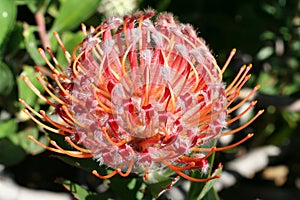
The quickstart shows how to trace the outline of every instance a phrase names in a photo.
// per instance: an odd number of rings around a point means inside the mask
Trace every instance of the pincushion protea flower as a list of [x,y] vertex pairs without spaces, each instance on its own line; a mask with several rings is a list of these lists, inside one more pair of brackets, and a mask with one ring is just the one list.
[[[255,87],[247,97],[230,109],[231,104],[238,98],[240,90],[250,77],[248,73],[252,66],[243,66],[233,81],[226,88],[221,77],[234,54],[233,50],[223,68],[219,68],[212,54],[202,39],[198,38],[192,26],[178,23],[171,14],[166,13],[158,15],[155,21],[151,21],[155,11],[150,10],[143,12],[139,12],[131,16],[127,15],[122,19],[113,17],[96,28],[91,28],[89,34],[83,24],[82,28],[85,38],[75,49],[72,57],[66,50],[58,34],[54,34],[69,63],[68,71],[64,71],[49,48],[47,50],[52,58],[52,64],[47,58],[43,50],[39,49],[40,53],[53,73],[51,81],[39,70],[38,80],[49,96],[42,95],[26,76],[22,76],[24,80],[37,95],[55,109],[54,115],[58,116],[55,121],[43,111],[37,112],[22,100],[20,100],[26,107],[25,112],[37,123],[47,130],[64,136],[67,141],[75,150],[65,150],[52,140],[50,142],[52,146],[45,146],[34,138],[29,138],[49,150],[77,158],[93,158],[98,161],[100,165],[105,165],[115,170],[109,174],[100,174],[94,169],[93,174],[100,178],[109,178],[116,174],[127,176],[132,172],[143,175],[145,180],[155,180],[155,173],[162,173],[170,169],[180,176],[193,181],[200,182],[207,181],[218,176],[201,179],[191,177],[187,171],[200,169],[205,173],[209,166],[207,159],[213,152],[220,151],[236,146],[251,137],[252,134],[247,135],[244,139],[230,146],[218,148],[213,145],[207,149],[207,144],[223,136],[233,134],[244,128],[254,121],[264,111],[259,111],[248,123],[228,132],[222,132],[223,128],[237,120],[255,105],[255,101],[241,114],[232,119],[228,119],[229,115],[245,103],[259,87]],[[55,82],[55,86],[51,86],[50,82]],[[46,125],[51,123],[54,127]]]

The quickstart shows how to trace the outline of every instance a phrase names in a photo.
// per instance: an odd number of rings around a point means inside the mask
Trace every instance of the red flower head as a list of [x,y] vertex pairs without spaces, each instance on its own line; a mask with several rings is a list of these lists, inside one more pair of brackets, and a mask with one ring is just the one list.
[[[235,146],[249,138],[251,134],[239,142],[230,146],[221,148],[203,148],[206,144],[225,135],[233,134],[244,128],[259,116],[263,111],[258,112],[248,123],[234,130],[227,132],[222,132],[223,128],[237,120],[253,106],[254,102],[240,115],[228,121],[228,115],[243,105],[259,87],[255,87],[249,95],[233,108],[228,107],[239,97],[239,92],[249,78],[248,72],[252,66],[243,66],[232,83],[226,87],[221,77],[235,51],[233,50],[224,67],[220,69],[215,59],[202,39],[198,38],[196,33],[190,25],[181,24],[174,20],[173,15],[165,13],[158,15],[155,21],[150,20],[155,11],[150,10],[122,18],[112,18],[89,32],[83,27],[85,38],[76,48],[72,57],[65,49],[57,33],[55,35],[70,64],[67,71],[63,71],[49,48],[54,65],[46,57],[43,50],[38,50],[52,71],[56,86],[52,87],[45,76],[40,72],[39,80],[41,84],[53,100],[41,94],[25,76],[23,78],[36,94],[54,108],[59,120],[54,121],[47,116],[44,111],[36,112],[23,101],[20,101],[28,108],[24,111],[35,121],[46,129],[55,133],[64,135],[67,142],[73,147],[75,151],[65,150],[51,140],[52,147],[45,146],[49,150],[74,157],[81,158],[93,158],[98,161],[100,165],[105,165],[115,170],[109,175],[100,175],[94,169],[93,173],[100,178],[108,178],[116,174],[127,176],[132,172],[143,175],[146,180],[155,179],[153,172],[162,173],[169,168],[182,177],[194,181],[207,181],[217,176],[206,179],[199,179],[191,177],[183,172],[187,170],[201,169],[205,173],[208,168],[207,158],[214,152],[223,150]],[[55,128],[49,127],[33,116],[35,115],[42,120],[51,123]],[[31,139],[43,146],[32,137]]]

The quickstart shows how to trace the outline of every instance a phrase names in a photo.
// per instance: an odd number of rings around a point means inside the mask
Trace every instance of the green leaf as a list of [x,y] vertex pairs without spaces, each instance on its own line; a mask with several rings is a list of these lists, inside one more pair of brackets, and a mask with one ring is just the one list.
[[92,171],[96,169],[98,172],[99,173],[103,174],[107,173],[107,170],[99,166],[99,165],[95,160],[91,159],[86,159],[76,158],[68,156],[57,155],[53,155],[53,157],[55,157],[61,160],[69,165],[83,169],[91,173]]
[[[115,176],[109,179],[110,181],[109,187],[113,192],[113,193],[117,195],[119,199],[136,199],[140,198],[141,194],[140,195],[140,190],[142,190],[142,188],[145,188],[145,184],[143,182],[141,178],[132,178],[132,176],[129,176],[125,178],[118,175]],[[132,184],[133,179],[134,180],[136,181],[135,184]]]
[[219,200],[220,199],[217,193],[213,187],[206,193],[206,194],[203,198],[203,200]]
[[23,0],[31,11],[33,13],[37,13],[35,12],[43,10],[41,11],[44,12],[47,6],[50,2],[52,0]]
[[57,181],[62,184],[67,190],[71,192],[76,199],[81,200],[105,200],[108,199],[103,196],[103,195],[92,192],[85,188],[79,185],[68,180],[62,179],[61,179]]
[[[9,138],[14,144],[23,148],[26,152],[27,153],[34,155],[36,155],[44,151],[45,151],[45,149],[39,145],[32,141],[28,139],[28,137],[29,135],[35,137],[33,138],[38,138],[38,131],[37,127],[30,127],[16,134],[10,135]],[[49,141],[47,137],[45,136],[43,136],[38,139],[42,144],[48,145],[49,143]]]
[[0,163],[5,165],[7,166],[11,166],[20,162],[25,158],[26,154],[26,153],[21,147],[14,144],[8,139],[6,138],[0,140],[0,145],[1,149],[0,154]]
[[[210,181],[208,182],[191,182],[191,184],[188,195],[188,200],[193,200],[198,199],[200,194],[204,194],[202,193],[205,187],[207,187],[206,184],[210,182]],[[200,170],[194,170],[191,172],[191,176],[195,178],[203,179],[213,176],[211,175],[212,171],[212,167],[210,167],[210,168],[207,174],[203,174]],[[215,157],[215,153],[214,153],[208,158],[208,162],[210,166],[213,166],[214,161]],[[204,144],[203,147],[206,147],[211,148],[211,147],[216,145],[216,140],[214,140],[210,142]],[[211,181],[213,181],[212,179]]]
[[[116,175],[109,179],[109,187],[111,191],[121,199],[141,199],[140,196],[144,194],[140,194],[141,187],[142,187],[144,183],[141,179],[131,178],[130,176],[125,178],[118,175]],[[83,169],[91,173],[92,170],[97,170],[99,174],[105,175],[109,173],[112,170],[108,170],[107,167],[103,166],[99,166],[99,165],[95,160],[91,159],[80,159],[67,156],[60,156],[55,155],[54,157],[56,157],[68,164],[72,166],[78,167]]]
[[278,81],[276,77],[269,73],[265,72],[261,72],[259,75],[258,80],[258,84],[264,86],[260,88],[260,92],[267,94],[272,95],[278,94],[278,88],[277,90],[276,85]]
[[8,66],[4,63],[0,61],[0,94],[2,95],[6,95],[10,93],[12,91],[14,83],[14,77],[12,72]]
[[266,31],[262,33],[260,37],[261,37],[262,40],[273,40],[276,36],[277,35],[273,32],[269,31]]
[[[38,98],[37,96],[29,87],[24,81],[20,75],[17,79],[18,93],[19,98],[23,99],[28,104],[31,106],[36,107],[37,98]],[[23,69],[22,75],[26,75],[30,80],[35,87],[42,93],[44,90],[41,85],[36,78],[37,74],[34,70],[34,68],[30,66],[25,66]]]
[[[218,179],[213,179],[211,180],[206,182],[200,183],[202,182],[191,182],[191,186],[189,192],[188,199],[191,200],[197,200],[206,199],[205,197],[208,195],[213,195],[207,193],[214,192],[215,191],[211,191],[213,188],[213,186],[217,180]],[[218,167],[212,175],[207,175],[209,176],[203,177],[202,175],[199,171],[195,171],[193,177],[201,178],[205,178],[213,176],[220,175],[222,171],[222,167]],[[214,196],[218,196],[217,194],[213,194]]]
[[57,32],[61,32],[72,29],[79,26],[79,25],[91,16],[96,11],[97,7],[99,4],[100,0],[84,0],[86,1],[78,0],[66,0],[68,1],[63,1],[59,10],[58,16],[56,17],[53,25],[50,32],[56,31]]
[[[187,199],[189,200],[193,200],[197,199],[198,195],[199,196],[203,189],[205,185],[205,182],[191,182],[191,185],[189,190],[188,197]],[[196,171],[192,171],[192,177],[199,178],[203,178],[203,179],[208,177],[210,175],[205,176],[198,170],[194,170]]]
[[153,196],[153,197],[158,198],[162,193],[168,189],[169,189],[177,182],[178,178],[172,178],[170,177],[165,180],[157,183],[151,184],[147,184],[147,187]]
[[[205,183],[205,185],[202,190],[198,198],[196,199],[200,200],[204,198],[209,192],[209,197],[211,194],[211,192],[215,192],[213,190],[213,186],[217,180],[218,179],[215,179],[211,180]],[[222,167],[218,168],[212,175],[212,176],[221,175],[222,169]],[[216,194],[213,195],[216,196]]]
[[24,24],[24,30],[23,34],[25,43],[26,50],[27,50],[30,56],[34,61],[36,64],[40,65],[44,65],[45,63],[45,62],[42,58],[38,52],[38,44],[36,39],[35,36],[36,27],[30,26],[28,24]]
[[4,138],[5,137],[13,134],[16,133],[17,127],[17,123],[15,119],[11,119],[9,120],[0,122],[0,138]]
[[9,54],[13,54],[17,53],[20,49],[24,48],[23,28],[23,24],[21,22],[17,22],[10,34],[10,36],[7,41],[5,49],[6,52],[9,52]]
[[264,48],[260,49],[256,56],[258,60],[264,60],[270,57],[274,52],[274,48],[269,46],[265,46],[267,47],[262,47]]
[[1,29],[0,34],[0,46],[1,48],[3,43],[5,39],[5,38],[8,33],[14,26],[14,24],[16,19],[16,15],[17,9],[15,3],[15,1],[11,0],[1,0],[0,3],[0,25]]

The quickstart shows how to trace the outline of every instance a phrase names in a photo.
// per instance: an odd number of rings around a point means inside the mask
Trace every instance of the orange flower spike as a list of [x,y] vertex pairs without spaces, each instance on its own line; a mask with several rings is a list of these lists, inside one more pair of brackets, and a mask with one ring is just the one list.
[[[240,92],[250,77],[249,72],[252,66],[242,66],[233,81],[226,88],[223,79],[223,74],[236,52],[236,48],[232,50],[224,66],[220,68],[204,41],[198,37],[192,26],[179,23],[168,13],[159,14],[154,21],[151,17],[155,14],[153,9],[131,15],[127,15],[123,18],[113,17],[95,28],[91,27],[88,31],[83,24],[82,29],[85,39],[75,47],[71,57],[56,31],[54,35],[64,53],[69,64],[68,70],[62,71],[64,67],[60,65],[51,50],[47,49],[54,64],[47,58],[44,51],[39,48],[39,52],[51,70],[54,85],[52,87],[45,77],[50,74],[44,70],[39,70],[39,81],[50,97],[43,96],[25,75],[23,79],[34,93],[55,109],[56,120],[46,115],[44,111],[37,112],[20,99],[26,108],[25,112],[34,121],[47,130],[63,135],[74,151],[65,150],[53,141],[49,143],[53,146],[49,148],[30,136],[30,139],[48,150],[78,158],[93,158],[101,164],[114,170],[106,175],[100,175],[95,169],[91,172],[99,178],[106,179],[118,174],[125,177],[131,173],[142,174],[145,181],[152,182],[157,174],[161,176],[170,170],[182,177],[192,181],[203,182],[220,177],[218,175],[202,179],[192,177],[186,174],[186,170],[200,170],[206,174],[210,166],[207,159],[213,152],[222,151],[235,147],[254,136],[250,133],[243,139],[229,146],[204,148],[208,142],[230,134],[235,134],[248,126],[264,112],[260,110],[255,116],[243,125],[231,131],[223,132],[225,127],[238,120],[255,106],[256,102],[251,98],[260,87],[256,86],[244,99],[231,108],[231,106],[239,97]],[[240,108],[243,104],[251,100],[251,104],[237,116],[231,119],[227,116]],[[35,116],[53,125],[53,128],[41,122]]]

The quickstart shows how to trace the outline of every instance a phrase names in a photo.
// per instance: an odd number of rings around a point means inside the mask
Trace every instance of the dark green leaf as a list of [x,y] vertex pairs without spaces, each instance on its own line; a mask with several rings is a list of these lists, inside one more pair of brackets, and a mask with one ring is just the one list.
[[10,36],[7,41],[5,49],[6,52],[10,52],[8,53],[11,54],[15,53],[21,49],[19,48],[23,48],[24,46],[23,29],[23,24],[19,22],[13,27],[15,28],[11,31]]
[[0,140],[0,150],[1,148],[0,155],[0,163],[5,165],[10,166],[16,164],[20,162],[25,158],[26,154],[26,153],[21,147],[14,144],[8,139],[6,138]]
[[66,163],[72,166],[74,166],[85,170],[91,173],[93,169],[99,171],[97,172],[103,174],[107,173],[107,170],[99,166],[99,165],[95,160],[91,159],[83,159],[70,157],[68,156],[57,155],[53,156],[56,157]]
[[85,188],[79,185],[68,180],[62,179],[60,179],[59,182],[60,183],[69,191],[71,192],[76,199],[81,200],[103,200],[108,199],[101,195],[94,192],[92,192]]
[[[121,199],[138,199],[137,197],[140,195],[141,187],[145,187],[145,186],[141,178],[140,179],[136,178],[132,178],[131,175],[125,178],[117,175],[111,178],[110,177],[110,182],[109,186],[110,188],[113,192],[115,194]],[[132,180],[136,180],[136,184],[132,184]]]
[[179,179],[177,178],[171,178],[171,177],[163,181],[157,183],[151,184],[147,184],[147,187],[148,189],[155,198],[159,197],[164,191],[171,188],[175,182]]
[[8,66],[4,63],[0,61],[0,94],[5,95],[10,93],[13,88],[14,82],[14,77],[12,72]]

